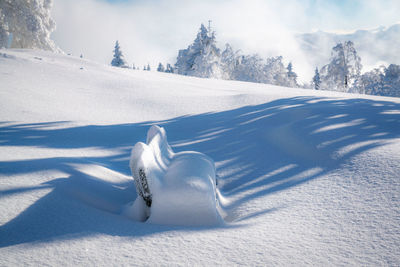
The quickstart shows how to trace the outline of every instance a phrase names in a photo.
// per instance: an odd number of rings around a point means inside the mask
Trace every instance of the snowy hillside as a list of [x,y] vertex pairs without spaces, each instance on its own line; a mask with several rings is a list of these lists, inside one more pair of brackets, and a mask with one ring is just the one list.
[[306,55],[311,65],[321,67],[329,62],[331,48],[340,42],[351,41],[354,43],[357,50],[362,59],[362,63],[364,67],[363,72],[368,71],[373,67],[377,67],[383,64],[387,65],[392,63],[395,64],[400,64],[400,42],[398,37],[400,34],[400,24],[395,24],[389,27],[380,27],[376,29],[368,30],[360,30],[350,33],[334,33],[319,31],[312,33],[298,34],[297,39],[302,49]]
[[[400,98],[393,98],[287,88],[261,84],[196,78],[164,73],[116,68],[101,65],[76,57],[29,50],[0,50],[0,265],[83,265],[107,266],[114,265],[248,265],[400,265]],[[137,222],[124,215],[123,208],[137,197],[129,166],[130,153],[134,144],[145,139],[147,131],[154,124],[162,126],[168,134],[168,141],[174,151],[199,151],[214,160],[218,179],[217,196],[224,223],[214,226],[183,226]]]

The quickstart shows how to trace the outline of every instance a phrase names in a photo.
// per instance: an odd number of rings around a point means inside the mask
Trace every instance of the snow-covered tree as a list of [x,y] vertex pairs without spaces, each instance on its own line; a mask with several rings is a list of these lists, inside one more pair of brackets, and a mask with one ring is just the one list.
[[314,76],[312,82],[313,85],[315,90],[319,90],[320,88],[321,81],[319,72],[318,67],[316,67]]
[[229,44],[226,44],[225,50],[221,53],[216,46],[215,33],[209,30],[202,24],[195,40],[187,49],[180,50],[175,67],[176,73],[180,74],[200,77],[228,79],[272,84],[291,87],[298,87],[297,80],[297,75],[293,70],[292,62],[286,69],[282,61],[282,56],[274,57],[264,60],[258,54],[248,55],[240,55],[238,51],[236,53]]
[[360,76],[362,66],[361,63],[361,58],[358,56],[355,48],[353,42],[349,41],[344,42],[346,43],[339,43],[334,47],[332,49],[331,59],[329,64],[324,66],[320,71],[321,79],[321,89],[347,92],[354,85],[356,81]]
[[287,67],[287,71],[288,85],[290,87],[298,87],[297,78],[298,77],[296,73],[293,70],[293,66],[291,62],[290,62]]
[[263,83],[265,82],[265,75],[263,70],[264,64],[263,60],[257,53],[252,55],[245,55],[238,57],[237,64],[234,69],[231,75],[232,79],[235,80],[254,82]]
[[112,66],[125,68],[127,67],[121,50],[119,44],[118,39],[115,44],[113,59],[112,58],[111,64]]
[[226,79],[235,79],[234,76],[235,69],[236,69],[238,65],[240,60],[239,51],[235,52],[234,51],[230,44],[227,43],[225,46],[225,50],[222,52],[221,57],[221,66],[223,73],[223,78]]
[[359,79],[357,81],[352,88],[350,88],[349,92],[354,93],[366,94],[375,95],[382,95],[382,91],[384,83],[385,70],[385,66],[381,66],[378,68],[376,68],[372,70],[361,75]]
[[278,56],[276,57],[272,57],[267,59],[267,62],[263,70],[265,74],[265,83],[283,86],[286,86],[291,87],[291,84],[288,78],[288,77],[285,66],[282,62],[283,58],[282,56]]
[[264,83],[292,87],[298,87],[296,80],[297,76],[290,67],[291,71],[290,78],[287,71],[282,61],[283,60],[282,56],[268,58],[265,62],[258,54],[254,54],[250,55],[236,57],[236,54],[233,60],[230,61],[232,65],[227,65],[234,69],[230,75],[231,79],[236,80]]
[[51,19],[50,12],[52,4],[52,0],[0,0],[0,47],[42,49],[47,50],[58,51],[59,49],[50,38],[50,34],[55,28],[55,22]]
[[220,78],[223,76],[223,72],[221,68],[220,59],[220,50],[216,47],[216,43],[215,32],[210,32],[202,23],[196,38],[193,43],[186,49],[180,50],[178,56],[177,61],[175,65],[176,72],[179,74],[193,76],[211,78]]
[[391,64],[386,68],[385,66],[381,66],[363,74],[360,77],[357,81],[355,85],[351,88],[350,92],[355,93],[367,94],[374,95],[389,96],[400,97],[400,66],[395,64]]
[[383,91],[382,95],[400,97],[400,66],[395,64],[390,64],[385,70],[385,74],[383,83],[384,83]]
[[160,72],[165,72],[165,69],[162,63],[159,63],[158,68],[157,66],[157,71]]
[[147,71],[151,71],[150,65],[148,63],[146,69]]
[[174,73],[174,68],[170,65],[172,64],[167,63],[167,66],[165,70],[166,73]]

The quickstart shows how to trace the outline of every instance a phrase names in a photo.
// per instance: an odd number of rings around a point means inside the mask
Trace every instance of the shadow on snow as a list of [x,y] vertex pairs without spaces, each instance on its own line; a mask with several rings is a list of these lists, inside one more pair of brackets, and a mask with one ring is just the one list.
[[[158,124],[166,129],[169,141],[175,151],[193,150],[203,152],[215,160],[219,177],[219,190],[230,201],[223,206],[228,213],[247,203],[275,192],[287,189],[317,178],[340,167],[355,155],[376,147],[381,146],[400,136],[400,105],[390,102],[359,99],[343,100],[309,97],[295,97],[227,111],[180,117],[164,121],[102,126],[92,125],[77,127],[63,128],[63,122],[55,122],[31,124],[0,123],[0,146],[17,146],[70,149],[79,148],[95,148],[118,149],[118,153],[112,156],[96,157],[64,157],[0,162],[0,174],[12,175],[57,169],[67,175],[34,187],[24,187],[0,191],[0,198],[10,195],[45,189],[51,191],[13,219],[0,227],[0,247],[36,241],[41,241],[100,233],[123,236],[138,236],[179,229],[198,230],[203,228],[166,226],[135,223],[118,215],[123,204],[135,199],[136,195],[133,181],[116,184],[99,179],[78,170],[74,164],[93,163],[130,176],[128,162],[131,148],[136,142],[145,140],[146,133],[151,124]],[[250,218],[272,212],[277,208],[271,208],[248,214],[232,215],[229,220],[244,222]]]

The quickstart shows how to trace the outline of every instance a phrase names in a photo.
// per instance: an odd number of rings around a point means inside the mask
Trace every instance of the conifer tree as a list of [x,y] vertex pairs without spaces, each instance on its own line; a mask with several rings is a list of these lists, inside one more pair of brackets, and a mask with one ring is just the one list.
[[297,79],[297,75],[293,70],[293,66],[291,62],[290,62],[287,67],[288,84],[289,87],[298,87]]
[[220,50],[216,46],[216,42],[215,33],[209,31],[202,23],[196,38],[192,44],[186,49],[180,50],[175,67],[177,73],[185,75],[201,77],[211,78],[221,78],[223,72],[221,68],[220,59]]
[[168,63],[166,68],[165,71],[167,73],[174,73],[174,70],[172,66],[170,66],[172,65]]
[[118,39],[115,44],[113,59],[112,58],[111,64],[112,66],[125,68],[126,67],[126,63],[123,56],[122,51],[121,52],[119,44]]
[[160,72],[165,72],[165,69],[162,63],[160,62],[157,68],[157,71]]
[[315,90],[319,90],[320,88],[321,81],[320,76],[318,69],[318,67],[316,67],[315,71],[315,75],[314,75],[312,83],[313,83],[314,87]]

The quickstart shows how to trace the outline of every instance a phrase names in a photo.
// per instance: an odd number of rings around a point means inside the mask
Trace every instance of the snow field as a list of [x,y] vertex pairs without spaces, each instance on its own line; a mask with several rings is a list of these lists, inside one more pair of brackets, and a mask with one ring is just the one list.
[[[400,100],[396,98],[356,95],[332,92],[319,92],[248,83],[195,78],[176,75],[119,69],[99,65],[76,57],[29,50],[0,50],[8,56],[0,59],[0,265],[94,265],[98,266],[123,265],[318,265],[397,266],[400,261],[400,183]],[[224,223],[211,226],[164,225],[165,220],[151,223],[138,222],[120,214],[142,210],[144,203],[134,202],[137,196],[129,165],[133,145],[139,141],[146,145],[153,161],[164,162],[167,169],[176,170],[160,142],[154,148],[144,137],[151,126],[157,124],[168,132],[168,142],[176,155],[184,151],[199,151],[213,159],[218,177],[217,196]],[[153,151],[157,146],[162,149],[156,157]],[[158,213],[164,220],[167,214]],[[138,205],[132,209],[127,203]]]

